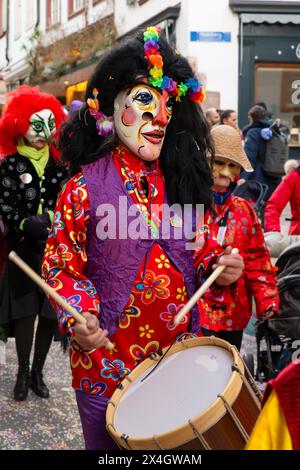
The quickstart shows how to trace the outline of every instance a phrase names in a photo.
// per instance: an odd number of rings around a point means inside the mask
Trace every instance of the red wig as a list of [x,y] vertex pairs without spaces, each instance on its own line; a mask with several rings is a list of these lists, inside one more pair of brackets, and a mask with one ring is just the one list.
[[[30,124],[29,120],[32,114],[47,108],[53,112],[55,119],[55,123],[57,131],[54,140],[58,138],[60,126],[65,118],[65,115],[61,103],[53,96],[49,94],[40,92],[39,87],[32,87],[25,85],[21,85],[6,96],[6,104],[4,112],[0,120],[0,148],[1,158],[10,155],[16,152],[16,146],[20,137],[26,134]],[[59,156],[57,149],[51,144],[51,152],[57,160]]]

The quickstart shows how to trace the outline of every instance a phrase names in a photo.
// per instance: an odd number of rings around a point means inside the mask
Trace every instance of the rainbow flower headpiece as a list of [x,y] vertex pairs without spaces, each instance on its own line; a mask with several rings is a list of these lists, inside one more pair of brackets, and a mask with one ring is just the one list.
[[192,77],[182,82],[178,83],[171,78],[163,75],[163,59],[160,53],[159,39],[160,33],[160,28],[150,26],[144,33],[144,51],[145,57],[149,64],[149,83],[153,86],[165,90],[176,98],[176,101],[180,101],[182,96],[188,95],[192,102],[200,103],[204,101],[205,97],[205,89],[203,85],[196,77]]

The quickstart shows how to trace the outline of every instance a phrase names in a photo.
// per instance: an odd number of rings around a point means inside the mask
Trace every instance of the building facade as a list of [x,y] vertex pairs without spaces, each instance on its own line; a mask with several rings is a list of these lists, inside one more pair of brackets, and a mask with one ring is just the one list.
[[165,29],[179,51],[187,57],[206,85],[208,91],[204,109],[212,106],[222,109],[231,109],[238,110],[240,128],[248,124],[248,110],[256,102],[265,102],[272,115],[278,118],[291,129],[290,156],[300,158],[300,0],[180,0],[115,0],[115,22],[118,38],[149,24],[159,24]]
[[291,156],[300,156],[300,1],[294,0],[0,0],[0,73],[4,76],[8,90],[30,78],[30,83],[38,83],[43,90],[53,93],[69,104],[72,99],[82,99],[87,80],[92,72],[99,57],[106,48],[149,25],[159,25],[169,40],[183,55],[187,56],[194,70],[199,74],[207,89],[207,98],[203,109],[213,106],[222,109],[233,109],[238,110],[240,128],[246,125],[249,106],[263,100],[272,114],[291,127]]
[[0,33],[0,72],[4,77],[8,90],[12,89],[18,85],[26,82],[39,85],[43,91],[52,93],[68,104],[74,99],[81,99],[84,94],[86,81],[92,72],[101,53],[114,42],[115,37],[113,0],[0,0],[0,20],[1,26]]

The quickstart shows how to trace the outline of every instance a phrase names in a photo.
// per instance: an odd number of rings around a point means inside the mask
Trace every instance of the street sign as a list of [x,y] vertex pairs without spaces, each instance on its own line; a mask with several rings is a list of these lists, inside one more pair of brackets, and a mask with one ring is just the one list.
[[190,40],[194,42],[198,41],[203,42],[231,42],[231,33],[229,32],[203,32],[191,31],[190,34]]

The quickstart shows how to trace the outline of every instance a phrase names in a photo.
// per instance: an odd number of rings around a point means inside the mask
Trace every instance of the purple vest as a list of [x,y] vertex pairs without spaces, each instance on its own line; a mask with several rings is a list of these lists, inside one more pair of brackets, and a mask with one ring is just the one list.
[[[97,227],[103,218],[103,214],[99,216],[99,206],[106,204],[116,212],[117,227],[119,227],[119,197],[123,195],[122,202],[127,209],[134,203],[127,191],[110,154],[94,162],[83,166],[82,170],[87,187],[90,203],[90,220],[88,225],[87,268],[85,274],[95,287],[100,298],[101,304],[100,325],[108,330],[110,336],[118,330],[119,318],[125,306],[128,302],[135,281],[143,259],[148,256],[154,243],[158,243],[166,253],[169,258],[183,275],[189,298],[196,291],[196,275],[193,263],[192,251],[186,249],[185,245],[188,240],[181,235],[181,239],[176,239],[176,228],[172,227],[168,218],[168,228],[165,223],[161,225],[157,238],[149,237],[149,227],[145,220],[141,225],[141,234],[139,239],[123,238],[122,232],[117,230],[115,239],[100,239],[97,233]],[[191,312],[190,331],[196,334],[199,330],[199,313],[196,305]],[[170,239],[164,239],[163,235],[166,229],[170,230]],[[130,217],[127,218],[130,224]]]

